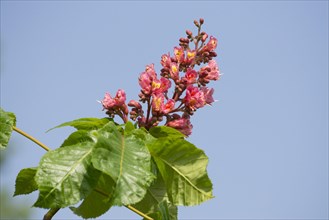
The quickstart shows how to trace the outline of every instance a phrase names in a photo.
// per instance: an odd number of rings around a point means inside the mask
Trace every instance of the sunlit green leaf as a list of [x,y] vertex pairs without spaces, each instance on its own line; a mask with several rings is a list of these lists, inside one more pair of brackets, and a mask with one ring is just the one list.
[[97,144],[95,147],[95,152],[92,158],[92,162],[95,168],[107,174],[112,177],[116,184],[111,200],[113,205],[119,205],[117,206],[133,204],[139,202],[145,196],[147,189],[151,184],[155,176],[150,171],[150,163],[151,157],[144,141],[139,137],[146,133],[139,129],[134,130],[126,135],[120,132],[114,124],[115,123],[109,123],[99,130],[99,134]]
[[166,137],[170,136],[172,138],[181,138],[186,137],[181,132],[173,128],[166,126],[155,126],[157,127],[152,127],[150,130],[150,134],[151,134],[155,137],[159,138],[162,137]]
[[164,181],[162,178],[160,173],[157,173],[158,171],[156,167],[154,167],[154,174],[157,175],[157,178],[147,191],[147,193],[143,199],[138,203],[132,206],[141,211],[151,217],[158,220],[177,220],[177,207],[173,205],[170,203],[167,195],[166,188]]
[[73,145],[85,142],[91,142],[95,141],[93,135],[91,135],[90,131],[83,130],[80,130],[73,132],[63,143],[61,146],[61,147]]
[[37,171],[35,180],[36,180],[40,193],[37,201],[33,206],[45,208],[60,208],[75,204],[88,195],[94,188],[97,182],[100,172],[93,168],[91,164],[91,155],[93,151],[94,142],[87,142],[56,149],[46,153],[41,160]]
[[103,173],[102,173],[95,188],[83,201],[80,205],[80,206],[76,208],[74,207],[70,207],[71,210],[76,214],[84,218],[94,218],[98,217],[103,214],[110,209],[112,205],[109,201],[109,199],[112,194],[113,189],[115,185],[115,183],[112,179],[112,178],[107,175]]
[[0,110],[0,149],[4,149],[7,146],[13,130],[13,128],[16,124],[16,118],[14,114],[14,113],[9,112],[5,112],[1,107]]
[[[208,177],[206,169],[208,163],[208,159],[204,152],[182,138],[173,138],[169,135],[157,139],[150,144],[148,146],[162,176],[166,185],[168,196],[171,202],[176,205],[183,205],[187,206],[192,205],[197,205],[210,199],[213,198],[212,193],[212,183]],[[162,130],[159,132],[162,133],[166,131]]]
[[112,119],[106,118],[101,118],[103,119],[95,118],[82,118],[71,121],[63,123],[47,131],[53,130],[53,129],[62,127],[69,126],[76,128],[78,130],[94,130],[98,129],[102,127],[110,121]]
[[25,168],[20,171],[16,178],[16,180],[14,196],[18,195],[27,194],[28,194],[38,189],[38,187],[36,183],[34,178],[37,170],[37,168]]

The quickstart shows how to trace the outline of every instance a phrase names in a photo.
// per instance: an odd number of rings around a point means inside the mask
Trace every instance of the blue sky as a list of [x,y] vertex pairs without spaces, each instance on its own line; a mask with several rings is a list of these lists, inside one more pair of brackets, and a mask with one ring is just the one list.
[[[189,141],[204,149],[210,160],[208,171],[214,186],[215,199],[194,207],[180,207],[179,219],[328,219],[328,1],[163,1],[159,2],[139,1],[1,1],[1,106],[8,111],[16,112],[17,126],[55,149],[73,129],[65,128],[44,133],[50,128],[63,122],[82,117],[103,117],[102,107],[95,101],[102,99],[106,91],[114,94],[118,88],[126,89],[128,100],[137,98],[139,88],[137,78],[147,64],[154,63],[157,70],[160,71],[160,58],[162,54],[172,51],[187,29],[194,30],[193,19],[205,18],[204,30],[219,39],[217,61],[223,74],[221,80],[210,85],[216,90],[214,96],[218,101],[211,107],[200,109],[192,119],[194,129]],[[46,152],[14,133],[7,156],[10,157],[1,170],[1,187],[14,186],[15,177],[21,168],[37,166],[39,158]],[[124,208],[113,208],[102,219],[140,219],[134,213]],[[27,197],[9,198],[14,202],[32,205],[38,196],[34,193]],[[66,208],[56,215],[56,219],[75,218]],[[41,218],[46,210],[34,209],[33,218]]]

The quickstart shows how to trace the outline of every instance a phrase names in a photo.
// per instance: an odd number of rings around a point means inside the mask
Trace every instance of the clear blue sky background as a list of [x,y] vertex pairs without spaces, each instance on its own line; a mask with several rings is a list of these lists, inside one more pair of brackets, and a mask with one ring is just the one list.
[[[39,139],[53,149],[58,147],[64,139],[74,129],[64,128],[45,133],[50,128],[60,123],[81,117],[103,117],[102,107],[95,101],[102,99],[105,92],[115,93],[118,88],[126,89],[128,99],[136,99],[139,89],[137,78],[147,64],[154,63],[159,72],[161,55],[172,50],[187,29],[193,29],[193,19],[205,18],[204,30],[218,38],[219,42],[217,60],[224,74],[221,80],[211,84],[215,89],[215,99],[220,100],[212,106],[198,111],[193,118],[194,129],[189,141],[204,149],[210,159],[208,170],[214,185],[215,199],[196,207],[180,208],[179,219],[328,219],[328,1],[170,1],[166,2],[134,1],[1,1],[1,106],[17,115],[17,126]],[[1,186],[14,185],[15,177],[20,169],[37,165],[39,159],[45,152],[19,135],[14,133],[8,154],[9,158],[1,170]],[[113,208],[101,218],[108,219],[140,219],[126,208]],[[34,193],[27,197],[9,198],[15,203],[24,203],[29,207],[36,199],[38,194]],[[74,218],[69,209],[65,209],[56,214],[57,219]],[[46,210],[35,209],[34,218],[41,218]]]

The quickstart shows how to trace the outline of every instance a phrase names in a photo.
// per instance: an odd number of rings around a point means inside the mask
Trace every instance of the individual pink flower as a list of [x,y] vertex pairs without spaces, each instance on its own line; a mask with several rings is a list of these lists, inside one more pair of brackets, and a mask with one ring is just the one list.
[[169,53],[167,54],[162,55],[161,60],[161,62],[160,62],[163,67],[165,67],[170,68],[171,60],[170,54]]
[[213,88],[202,87],[201,90],[202,91],[204,95],[205,101],[206,104],[210,104],[214,102],[214,100],[212,96],[213,96],[214,90]]
[[141,87],[143,92],[148,95],[149,94],[151,93],[152,89],[152,81],[156,79],[157,76],[155,71],[154,68],[154,64],[149,64],[151,65],[147,65],[145,69],[145,72],[141,73],[140,77],[139,78],[139,84]]
[[204,86],[212,80],[218,80],[220,76],[220,72],[217,64],[215,60],[210,60],[207,66],[200,68],[199,73],[199,78],[198,80],[200,84]]
[[193,111],[204,106],[206,102],[204,94],[198,87],[193,87],[195,86],[191,85],[187,87],[186,91],[186,95],[183,101],[185,105],[186,106]]
[[192,133],[192,129],[193,127],[190,121],[189,117],[181,117],[175,114],[174,119],[166,123],[166,126],[171,127],[176,129],[185,135],[188,136]]
[[209,51],[215,50],[217,46],[217,39],[215,37],[211,36],[208,42],[204,48],[208,50]]
[[104,109],[109,109],[113,108],[116,104],[115,100],[113,99],[109,93],[106,93],[104,98],[101,102],[103,106]]
[[145,69],[145,72],[148,73],[149,76],[151,80],[155,79],[157,75],[154,68],[154,64],[149,64],[151,65],[147,65]]
[[193,62],[195,58],[196,54],[196,51],[194,50],[190,51],[192,50],[188,50],[187,53],[186,57],[185,62],[189,64]]
[[163,105],[162,109],[162,113],[165,114],[167,114],[173,110],[175,106],[175,101],[173,99],[169,99],[165,105]]
[[174,47],[174,51],[175,57],[179,63],[182,63],[184,60],[184,56],[185,56],[184,52],[184,48],[180,47]]
[[172,64],[171,62],[170,71],[170,77],[175,81],[179,80],[179,68],[178,64],[173,62]]
[[157,93],[159,94],[153,94],[152,97],[152,113],[161,113],[161,112],[163,108],[164,102],[164,98],[165,98],[163,94],[161,93]]
[[126,99],[126,95],[124,90],[120,89],[119,89],[116,94],[115,99],[117,105],[120,106],[124,104],[125,104]]
[[152,82],[152,92],[155,93],[166,93],[171,86],[171,83],[169,79],[162,77],[161,76],[160,80],[156,79]]
[[150,76],[147,72],[143,72],[143,74],[142,72],[139,78],[139,85],[141,86],[142,90],[145,94],[150,94],[152,89],[151,82],[152,84],[152,80]]
[[190,68],[188,68],[185,74],[185,77],[183,77],[184,82],[188,84],[187,85],[193,84],[197,82],[196,81],[198,75],[196,71]]
[[104,108],[108,110],[113,108],[116,107],[120,107],[125,104],[126,99],[126,95],[124,91],[125,90],[119,89],[117,92],[115,97],[113,99],[109,93],[106,93],[104,98],[101,102]]
[[206,77],[207,80],[218,80],[220,76],[220,73],[219,68],[215,60],[210,60],[208,64],[209,68],[210,66],[210,71]]

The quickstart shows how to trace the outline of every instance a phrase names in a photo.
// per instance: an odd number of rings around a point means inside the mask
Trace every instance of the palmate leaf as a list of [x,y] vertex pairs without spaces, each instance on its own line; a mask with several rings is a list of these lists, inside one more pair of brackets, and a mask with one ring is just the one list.
[[99,130],[99,135],[97,143],[95,147],[95,152],[92,159],[93,166],[97,169],[109,175],[116,183],[111,200],[112,205],[120,206],[125,205],[134,204],[142,200],[146,193],[147,189],[151,184],[155,177],[150,171],[151,163],[151,156],[146,146],[145,139],[146,133],[140,129],[133,130],[130,125],[127,126],[129,131],[125,132],[123,131],[119,131],[117,126],[113,123],[109,123]]
[[178,137],[171,137],[170,134],[164,135],[169,128],[162,129],[160,126],[158,131],[162,133],[161,137],[150,143],[148,145],[150,152],[156,163],[166,185],[169,199],[175,205],[185,205],[183,206],[197,205],[210,199],[213,198],[212,193],[212,184],[207,174],[206,169],[209,160],[202,150],[198,149],[194,145],[183,139]]
[[92,167],[91,162],[91,155],[93,151],[93,145],[96,143],[90,142],[86,142],[57,149],[46,153],[41,160],[35,178],[40,192],[38,199],[34,205],[34,206],[44,208],[62,208],[76,203],[87,196],[94,188],[97,182],[100,172]]
[[37,169],[36,167],[34,168],[26,168],[21,170],[17,176],[15,185],[15,189],[14,196],[18,195],[27,194],[28,194],[38,189],[38,187],[35,181],[35,176]]
[[[136,203],[143,199],[146,193],[147,189],[152,183],[154,176],[150,170],[150,163],[151,157],[145,142],[147,133],[141,129],[135,129],[131,123],[124,126],[115,125],[113,121],[109,121],[102,128],[85,130],[86,126],[80,127],[65,140],[61,147],[53,151],[47,152],[41,160],[35,178],[40,192],[35,206],[45,208],[59,208],[73,205],[83,199],[84,200],[80,206],[72,209],[76,214],[85,218],[96,217],[104,213],[113,205],[127,205]],[[92,204],[96,205],[97,208],[86,210]]]
[[5,149],[8,144],[10,138],[13,130],[13,128],[16,124],[16,118],[14,114],[14,113],[9,112],[5,112],[1,107],[0,109],[0,149]]

